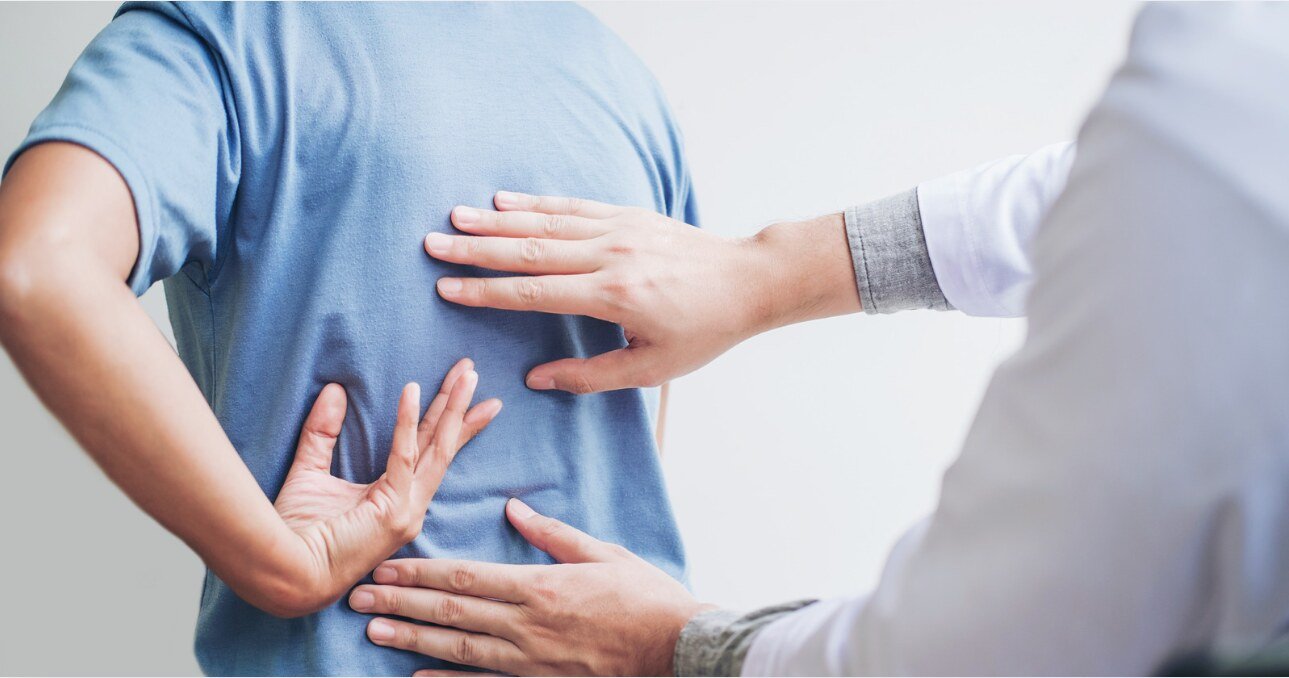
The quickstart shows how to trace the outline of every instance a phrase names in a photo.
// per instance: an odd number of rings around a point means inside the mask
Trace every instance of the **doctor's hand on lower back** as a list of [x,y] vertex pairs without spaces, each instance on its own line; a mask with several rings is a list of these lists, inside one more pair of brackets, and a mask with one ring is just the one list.
[[452,224],[468,235],[428,234],[425,250],[438,260],[528,275],[497,278],[441,278],[436,289],[445,300],[469,306],[583,315],[622,325],[629,344],[624,348],[588,358],[567,358],[535,367],[525,378],[529,388],[585,393],[657,385],[697,369],[748,337],[787,324],[860,310],[841,213],[801,222],[775,224],[748,238],[723,238],[650,211],[561,197],[543,197],[501,192],[494,197],[496,211],[457,206],[452,213]]
[[[694,615],[705,609],[679,582],[620,546],[600,541],[557,520],[540,515],[514,498],[506,506],[507,517],[524,538],[559,561],[557,565],[509,565],[432,559],[404,559],[387,561],[374,572],[375,585],[358,586],[349,597],[350,606],[358,611],[426,621],[434,626],[378,616],[368,624],[367,636],[378,645],[414,651],[435,658],[515,675],[672,675],[674,649],[682,629]],[[423,671],[415,675],[461,675],[444,671]]]
[[402,391],[392,445],[384,474],[371,484],[355,484],[331,475],[332,455],[348,408],[345,390],[336,383],[324,386],[303,426],[296,454],[274,506],[285,523],[304,543],[315,585],[311,587],[312,603],[304,602],[293,614],[332,603],[377,564],[421,533],[426,510],[456,452],[492,421],[501,408],[500,400],[488,400],[469,408],[479,378],[470,360],[462,359],[449,372],[423,418],[419,416],[420,390],[416,384],[408,384]]

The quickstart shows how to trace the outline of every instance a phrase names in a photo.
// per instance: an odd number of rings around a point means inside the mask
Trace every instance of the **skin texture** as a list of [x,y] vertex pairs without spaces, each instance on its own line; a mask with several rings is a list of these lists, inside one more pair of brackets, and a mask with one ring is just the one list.
[[[705,607],[671,577],[618,545],[599,541],[563,523],[538,514],[517,499],[507,503],[506,516],[522,536],[560,562],[556,565],[499,565],[446,560],[404,559],[387,561],[374,572],[375,585],[360,585],[349,597],[351,607],[362,612],[420,619],[440,626],[430,626],[379,616],[368,624],[368,638],[380,645],[415,651],[433,657],[515,675],[671,675],[673,648],[685,623]],[[415,675],[457,675],[450,672],[425,671]]]
[[493,198],[498,211],[456,207],[451,221],[465,236],[431,233],[425,239],[425,251],[435,259],[527,275],[498,278],[442,278],[436,286],[441,297],[462,305],[584,315],[623,325],[630,346],[587,359],[571,358],[536,366],[525,378],[529,387],[583,393],[658,385],[699,368],[736,344],[756,334],[788,324],[861,310],[841,213],[801,222],[776,224],[747,239],[719,237],[650,211],[561,197],[543,197],[501,192]]
[[419,386],[410,383],[403,391],[386,474],[369,486],[353,485],[329,476],[330,456],[345,413],[344,389],[331,384],[322,391],[305,423],[295,459],[277,506],[271,504],[232,446],[193,380],[125,283],[138,255],[138,230],[129,189],[110,164],[84,147],[50,142],[24,152],[0,186],[0,341],[32,388],[113,481],[145,511],[197,552],[211,569],[247,602],[278,616],[300,616],[326,606],[421,530],[425,511],[447,467],[462,444],[496,415],[500,404],[492,400],[467,411],[478,378],[468,361],[454,368],[419,426]]

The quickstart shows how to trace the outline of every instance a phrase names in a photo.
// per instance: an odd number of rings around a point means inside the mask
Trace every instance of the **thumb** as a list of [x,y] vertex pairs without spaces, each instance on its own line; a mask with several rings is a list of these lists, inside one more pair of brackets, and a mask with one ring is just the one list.
[[511,498],[506,505],[507,517],[511,523],[529,543],[550,555],[561,563],[607,562],[621,559],[624,552],[622,547],[598,540],[558,520],[540,515],[520,500]]
[[345,390],[338,384],[332,383],[325,386],[316,400],[302,427],[293,467],[293,469],[317,471],[330,473],[333,451],[345,417],[347,408],[347,398]]
[[644,363],[650,352],[645,348],[626,347],[585,359],[577,358],[564,359],[540,365],[531,370],[526,379],[527,387],[536,390],[561,390],[576,394],[585,394],[629,388],[659,385],[664,379],[652,379],[653,375]]

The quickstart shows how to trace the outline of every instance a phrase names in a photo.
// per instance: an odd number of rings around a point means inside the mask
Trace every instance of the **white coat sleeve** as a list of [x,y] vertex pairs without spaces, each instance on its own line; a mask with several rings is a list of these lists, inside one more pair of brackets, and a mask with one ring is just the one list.
[[918,185],[917,192],[923,233],[939,288],[950,305],[970,315],[1012,317],[1025,315],[1025,302],[1032,279],[1031,246],[1037,228],[1063,189],[1076,153],[1074,143],[1052,144],[1028,155],[1011,156]]

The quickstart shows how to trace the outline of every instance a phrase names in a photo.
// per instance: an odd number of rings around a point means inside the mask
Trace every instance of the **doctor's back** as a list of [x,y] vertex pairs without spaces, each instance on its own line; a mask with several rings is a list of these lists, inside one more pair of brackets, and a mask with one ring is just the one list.
[[[116,166],[132,191],[140,228],[140,257],[129,283],[138,294],[163,279],[178,350],[234,444],[270,499],[287,473],[302,418],[324,384],[337,381],[347,389],[350,405],[332,471],[361,484],[382,473],[401,384],[417,380],[429,393],[457,358],[472,357],[480,374],[480,398],[501,397],[506,406],[499,418],[457,457],[430,508],[422,535],[396,555],[510,562],[550,562],[505,525],[502,505],[513,496],[604,539],[621,543],[679,578],[684,576],[684,557],[662,482],[652,431],[656,393],[631,390],[581,397],[526,389],[522,378],[532,366],[555,358],[599,353],[625,344],[620,327],[585,318],[456,307],[440,299],[433,289],[437,278],[468,271],[427,258],[420,244],[428,231],[451,231],[447,216],[455,204],[489,207],[495,190],[574,195],[653,209],[695,222],[687,172],[675,124],[652,77],[623,44],[587,12],[572,5],[384,4],[127,4],[77,61],[58,95],[37,120],[23,146],[54,139],[79,142]],[[208,572],[201,597],[196,646],[202,669],[211,674],[401,674],[439,665],[431,659],[373,645],[363,634],[368,617],[351,611],[343,600],[312,616],[284,621],[251,608]]]

